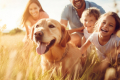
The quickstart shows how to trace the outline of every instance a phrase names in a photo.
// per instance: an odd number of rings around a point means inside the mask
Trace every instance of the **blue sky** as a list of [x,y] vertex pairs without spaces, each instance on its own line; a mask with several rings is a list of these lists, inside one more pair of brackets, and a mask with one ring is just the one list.
[[[0,27],[5,24],[7,24],[7,27],[6,31],[9,30],[13,29],[19,26],[19,21],[21,16],[28,1],[29,0],[0,0]],[[49,17],[57,20],[60,21],[60,15],[62,10],[66,4],[67,4],[71,2],[68,0],[39,0],[44,10],[48,13]],[[115,0],[88,0],[86,1],[91,1],[96,3],[104,8],[106,12],[111,11],[115,11],[115,10],[113,2]],[[116,1],[119,5],[117,5],[117,8],[120,7],[120,1],[120,0],[116,0]],[[120,12],[119,15],[120,17]],[[120,10],[120,8],[118,9]]]

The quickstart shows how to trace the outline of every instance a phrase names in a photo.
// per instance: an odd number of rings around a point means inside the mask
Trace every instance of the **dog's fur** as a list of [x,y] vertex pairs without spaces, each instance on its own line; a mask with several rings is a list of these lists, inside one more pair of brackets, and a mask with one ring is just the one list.
[[[60,66],[61,68],[61,70],[62,76],[66,76],[64,75],[69,74],[73,75],[73,73],[80,74],[81,70],[82,70],[81,61],[81,55],[78,48],[73,45],[74,44],[69,43],[70,37],[69,33],[68,32],[65,28],[66,27],[57,21],[52,19],[47,18],[49,19],[42,19],[37,22],[34,26],[32,30],[32,34],[31,37],[36,44],[37,42],[38,46],[40,46],[39,44],[44,43],[46,43],[46,45],[52,44],[52,46],[50,46],[48,50],[44,52],[44,51],[40,53],[41,55],[41,63],[42,73],[51,69],[55,69],[57,72],[59,69]],[[38,52],[39,54],[39,51]]]

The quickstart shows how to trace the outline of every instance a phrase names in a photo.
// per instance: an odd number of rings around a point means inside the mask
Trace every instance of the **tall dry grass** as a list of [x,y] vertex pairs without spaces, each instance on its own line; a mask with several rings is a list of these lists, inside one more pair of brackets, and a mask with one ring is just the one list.
[[24,34],[9,35],[5,35],[1,34],[0,37],[0,80],[46,80],[44,79],[49,80],[54,80],[52,79],[58,80],[62,80],[61,74],[57,76],[58,75],[54,75],[54,78],[49,76],[53,76],[47,72],[43,75],[42,76],[40,62],[41,58],[40,60],[40,55],[36,53],[35,48],[36,44],[35,46],[31,41],[28,43],[24,44],[22,41],[23,37],[24,39]]
[[[62,80],[61,74],[61,72],[59,76],[55,75],[54,74],[54,78],[52,77],[48,77],[52,75],[46,72],[43,76],[41,73],[40,59],[40,55],[37,54],[35,50],[35,45],[31,42],[24,44],[22,41],[23,37],[24,39],[24,34],[8,35],[2,35],[1,33],[0,38],[0,80],[45,80],[43,79],[52,80]],[[80,80],[80,78],[76,78],[78,79]],[[76,80],[75,78],[74,80]],[[84,79],[84,76],[83,77]]]
[[25,45],[23,44],[22,40],[24,36],[23,34],[18,34],[13,36],[9,35],[1,35],[0,38],[0,80],[36,80],[41,77],[40,74],[41,74],[40,65],[39,67],[40,61],[40,56],[37,54],[36,54],[35,50],[32,49],[35,47],[33,47],[31,42],[31,48],[27,46],[30,45],[30,44],[23,46]]
[[[62,80],[61,74],[59,75],[54,75],[54,77],[48,77],[52,75],[47,72],[46,72],[43,76],[41,72],[40,59],[40,55],[36,53],[35,45],[32,42],[26,43],[26,46],[22,41],[23,37],[24,39],[24,34],[9,35],[5,35],[1,34],[0,37],[0,80],[46,80],[44,79],[51,80]],[[103,74],[101,73],[96,73],[98,74],[93,73],[90,78],[89,76],[91,73],[93,68],[95,67],[92,67],[98,63],[96,62],[99,62],[95,54],[95,53],[94,49],[88,59],[87,64],[86,62],[86,67],[82,76],[76,79],[76,78],[73,80],[101,80],[103,76]]]

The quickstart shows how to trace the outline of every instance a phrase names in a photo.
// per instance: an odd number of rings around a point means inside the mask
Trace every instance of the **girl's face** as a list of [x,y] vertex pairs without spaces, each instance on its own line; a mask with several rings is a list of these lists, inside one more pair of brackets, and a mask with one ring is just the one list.
[[100,35],[105,37],[109,37],[114,33],[116,25],[115,19],[111,16],[104,16],[100,23],[99,28],[99,33]]
[[35,18],[39,17],[39,13],[40,7],[35,3],[31,3],[29,7],[29,12],[33,18]]
[[86,28],[89,33],[92,33],[93,31],[94,25],[97,20],[96,19],[93,15],[89,16],[91,15],[87,15],[83,20],[83,24],[85,28]]

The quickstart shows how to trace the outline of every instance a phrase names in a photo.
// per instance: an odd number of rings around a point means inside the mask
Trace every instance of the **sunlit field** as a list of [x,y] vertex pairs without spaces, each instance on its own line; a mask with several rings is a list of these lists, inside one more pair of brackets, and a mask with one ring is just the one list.
[[[30,45],[25,45],[23,44],[22,40],[24,36],[24,34],[17,34],[15,35],[1,35],[0,38],[0,80],[37,80],[38,78],[41,79],[40,76],[41,78],[40,74],[41,74],[39,63],[40,65],[40,56],[34,52],[36,51],[34,49],[33,51],[33,46]],[[31,47],[26,47],[28,46],[32,46]]]
[[[26,5],[29,0],[0,0],[0,80],[65,80],[69,80],[67,76],[65,79],[61,76],[61,73],[55,74],[57,73],[49,73],[51,72],[50,70],[42,74],[42,70],[40,64],[41,59],[41,55],[37,54],[36,51],[36,44],[31,41],[30,41],[26,43],[23,42],[23,39],[25,35],[25,32],[18,33],[17,31],[15,32],[11,32],[12,34],[1,33],[6,29],[10,30],[19,26],[19,21],[21,17]],[[99,72],[95,73],[94,70],[95,70],[95,66],[99,65],[100,62],[96,54],[95,50],[92,50],[90,54],[87,56],[87,60],[82,72],[79,74],[82,76],[75,76],[73,80],[108,80],[109,77],[110,79],[111,80],[120,80],[120,60],[116,60],[118,61],[114,63],[111,62],[110,64],[111,64],[109,68],[107,68],[105,72]],[[60,16],[64,6],[71,1],[67,0],[39,0],[44,10],[49,16],[50,17],[56,20],[60,20]],[[120,17],[120,8],[118,8],[120,5],[120,1],[118,0],[89,0],[98,4],[104,8],[106,12],[111,11],[117,12]],[[120,37],[120,30],[116,35]]]
[[[57,77],[57,75],[53,77],[46,77],[52,74],[47,73],[42,75],[41,72],[40,59],[40,55],[36,53],[35,48],[35,44],[31,43],[33,42],[28,42],[30,43],[25,45],[22,41],[22,38],[23,40],[25,34],[23,33],[18,34],[14,35],[12,35],[6,34],[8,35],[2,34],[0,32],[0,80],[44,80],[44,78],[47,78],[47,80],[63,80],[61,76],[59,74]],[[83,74],[80,78],[74,79],[75,80],[103,80],[103,74],[99,73],[95,74],[91,74],[91,72],[91,69],[92,71],[94,65],[97,64],[98,61],[94,51],[93,50],[91,55],[90,55],[86,64],[86,68]],[[90,73],[91,75],[91,78],[89,75]],[[120,34],[119,32],[118,35]],[[119,78],[118,80],[120,80]]]

